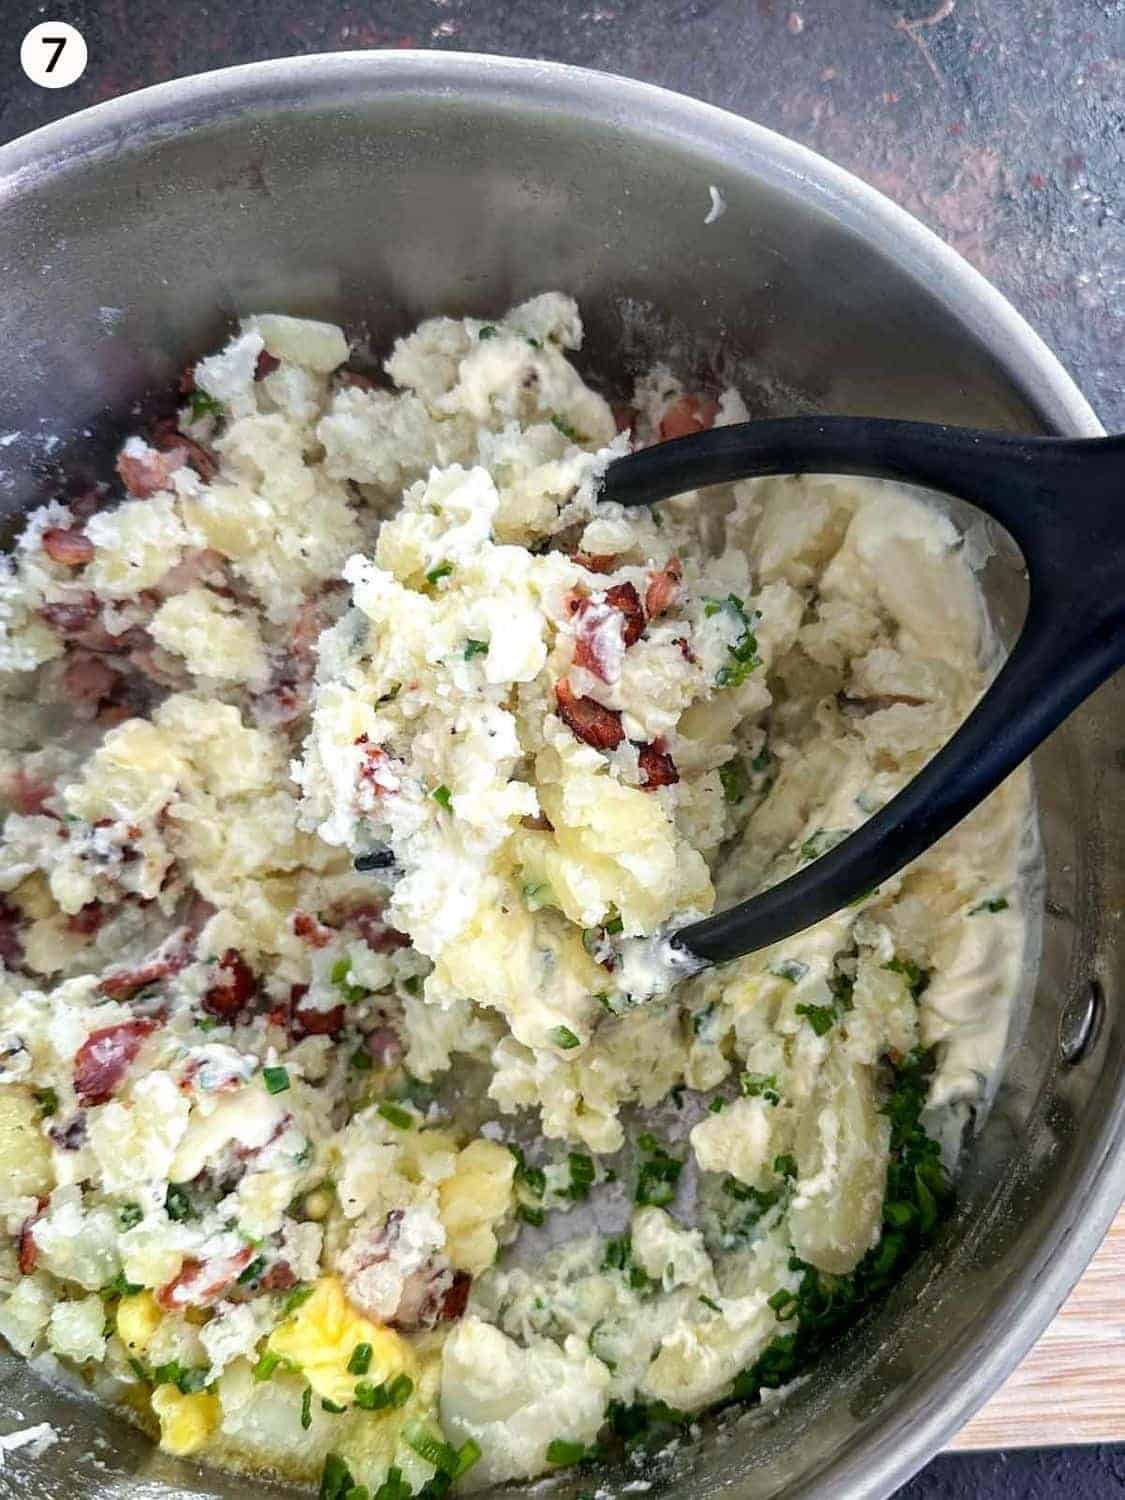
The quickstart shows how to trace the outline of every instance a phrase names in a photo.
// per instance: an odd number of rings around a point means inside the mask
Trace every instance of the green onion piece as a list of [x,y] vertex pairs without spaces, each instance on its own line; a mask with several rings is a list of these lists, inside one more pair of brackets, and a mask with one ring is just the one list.
[[360,1342],[353,1348],[346,1367],[348,1373],[356,1375],[366,1375],[370,1368],[373,1353],[372,1344],[365,1342]]
[[777,1105],[781,1101],[776,1076],[748,1072],[741,1075],[741,1091],[744,1097],[762,1097],[768,1104]]
[[489,643],[485,641],[469,638],[466,642],[464,650],[464,657],[467,661],[479,655],[487,654],[489,647]]
[[443,1441],[421,1420],[415,1420],[407,1423],[403,1430],[403,1439],[417,1454],[442,1473],[451,1474],[456,1464],[457,1458],[456,1453],[449,1444]]
[[313,1285],[299,1285],[288,1293],[282,1305],[283,1314],[287,1316],[292,1314],[312,1296],[315,1289]]
[[380,1116],[397,1129],[406,1130],[411,1129],[416,1121],[410,1112],[391,1102],[385,1101],[378,1106],[377,1112]]
[[499,330],[493,325],[485,325],[478,331],[478,340],[483,341],[491,339],[497,336]]
[[262,1075],[265,1088],[269,1094],[274,1095],[288,1090],[290,1086],[290,1078],[286,1068],[281,1066],[263,1068]]
[[455,1463],[451,1476],[455,1480],[463,1476],[478,1462],[482,1455],[482,1451],[478,1443],[470,1437],[456,1450]]
[[431,585],[435,585],[443,579],[451,575],[453,571],[453,564],[448,561],[444,561],[427,572],[425,576],[427,581]]
[[414,1391],[414,1383],[411,1377],[402,1372],[390,1381],[387,1387],[389,1403],[392,1408],[398,1409],[405,1405]]
[[391,1404],[387,1387],[385,1383],[375,1384],[368,1381],[359,1381],[354,1388],[355,1405],[364,1410],[374,1411],[384,1409]]
[[307,1430],[311,1425],[312,1418],[311,1407],[313,1393],[311,1386],[306,1386],[302,1394],[301,1413],[300,1420],[302,1429]]
[[748,785],[744,766],[742,760],[736,757],[719,768],[719,776],[724,798],[727,803],[733,805],[739,803],[745,797]]
[[190,421],[195,422],[208,415],[220,417],[224,414],[224,408],[219,401],[203,390],[196,388],[187,396],[187,404],[190,410]]
[[254,1366],[252,1372],[255,1381],[264,1381],[269,1379],[281,1363],[281,1357],[274,1352],[267,1349],[262,1354]]
[[773,1169],[776,1174],[785,1177],[796,1177],[798,1173],[798,1163],[792,1154],[786,1153],[776,1156],[773,1163]]
[[369,1052],[365,1048],[359,1047],[351,1054],[349,1061],[352,1067],[359,1071],[371,1071],[375,1065]]
[[563,1050],[571,1050],[581,1045],[579,1037],[569,1028],[563,1024],[552,1029],[547,1035],[552,1044]]
[[828,1006],[823,1006],[812,1004],[800,1004],[795,1007],[796,1014],[807,1018],[815,1034],[820,1037],[824,1036],[831,1028],[836,1018],[835,1008]]
[[586,1446],[579,1442],[562,1439],[555,1439],[550,1442],[546,1451],[546,1459],[548,1463],[557,1467],[571,1466],[580,1462],[586,1455]]
[[431,794],[432,799],[440,805],[445,811],[452,811],[452,794],[450,788],[444,785],[439,785]]
[[708,1107],[710,1112],[716,1114],[720,1113],[725,1108],[727,1101],[723,1096],[718,1096],[712,1099]]
[[535,1227],[542,1226],[545,1220],[545,1211],[540,1208],[535,1208],[522,1204],[518,1204],[516,1210],[516,1218]]
[[266,1266],[266,1256],[258,1256],[251,1261],[239,1275],[237,1279],[238,1283],[243,1285],[251,1283],[259,1279]]
[[351,1473],[342,1457],[334,1453],[328,1453],[325,1459],[318,1494],[318,1500],[344,1500],[348,1492],[355,1487]]
[[968,915],[972,916],[981,913],[998,913],[1008,909],[1009,903],[1005,897],[987,899],[982,901],[970,909]]
[[134,1202],[128,1202],[119,1206],[118,1215],[118,1221],[119,1229],[124,1233],[143,1221],[144,1214],[140,1205]]
[[40,1112],[40,1118],[48,1118],[57,1113],[59,1104],[58,1095],[55,1089],[49,1087],[35,1090],[33,1096]]
[[166,1194],[165,1203],[165,1208],[169,1218],[175,1222],[182,1222],[197,1216],[193,1205],[185,1190],[180,1185],[170,1184]]

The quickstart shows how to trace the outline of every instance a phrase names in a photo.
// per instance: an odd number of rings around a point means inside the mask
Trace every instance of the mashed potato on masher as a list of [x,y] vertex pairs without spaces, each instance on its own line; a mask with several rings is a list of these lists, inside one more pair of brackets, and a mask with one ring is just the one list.
[[993,650],[977,586],[951,521],[914,495],[876,482],[808,477],[743,482],[634,511],[598,501],[600,475],[629,449],[746,416],[736,390],[701,397],[662,368],[639,377],[629,405],[612,408],[571,363],[583,332],[574,301],[547,293],[490,322],[434,318],[398,342],[378,374],[355,370],[341,329],[278,315],[248,318],[228,345],[187,372],[176,413],[121,448],[116,482],[54,500],[30,518],[0,577],[0,786],[8,809],[0,849],[0,1336],[49,1373],[55,1361],[147,1425],[168,1452],[319,1483],[330,1500],[405,1500],[636,1454],[683,1433],[710,1404],[753,1400],[802,1372],[849,1307],[875,1297],[931,1238],[952,1194],[939,1123],[982,1102],[999,1063],[1026,947],[1030,798],[1022,773],[896,879],[793,939],[665,990],[644,979],[646,944],[815,860],[886,803],[946,740],[986,686]]

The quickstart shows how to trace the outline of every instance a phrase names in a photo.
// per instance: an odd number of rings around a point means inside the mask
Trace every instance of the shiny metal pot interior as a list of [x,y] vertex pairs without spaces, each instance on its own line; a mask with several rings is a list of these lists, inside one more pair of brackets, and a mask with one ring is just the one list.
[[[92,469],[128,423],[135,401],[169,384],[182,362],[217,342],[232,314],[269,308],[342,320],[375,349],[434,311],[487,314],[543,288],[567,289],[580,299],[590,335],[584,365],[613,374],[663,356],[688,378],[737,378],[755,413],[830,409],[1078,435],[1099,431],[1091,412],[1046,349],[978,275],[886,200],[808,152],[734,117],[644,85],[561,67],[467,56],[392,53],[339,55],[255,65],[162,86],[86,112],[0,150],[0,340],[7,374],[0,397],[0,507],[7,516],[50,494],[59,474]],[[651,1496],[885,1496],[939,1448],[1017,1362],[1083,1269],[1125,1190],[1125,1060],[1118,1002],[1122,971],[1121,751],[1125,683],[1105,686],[1040,753],[1036,766],[1049,872],[1043,962],[1029,1015],[997,1102],[965,1174],[960,1212],[934,1251],[854,1337],[778,1407],[705,1423],[705,1436],[656,1477]],[[0,1428],[53,1422],[60,1440],[36,1461],[15,1455],[0,1473],[0,1494],[49,1497],[267,1494],[268,1488],[154,1454],[145,1438],[100,1409],[46,1389],[20,1360],[0,1358]],[[1018,624],[1024,587],[1017,559],[1000,546],[987,582],[1000,621]],[[727,202],[722,218],[705,227],[712,183]],[[582,1481],[563,1479],[552,1493],[574,1495]]]

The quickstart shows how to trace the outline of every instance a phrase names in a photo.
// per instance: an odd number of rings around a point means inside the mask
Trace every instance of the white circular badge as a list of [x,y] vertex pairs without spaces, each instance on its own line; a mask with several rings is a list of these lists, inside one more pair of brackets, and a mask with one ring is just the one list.
[[36,25],[24,37],[20,51],[20,63],[25,74],[32,83],[50,89],[67,87],[78,80],[86,69],[88,54],[85,39],[75,27],[64,22],[47,21]]

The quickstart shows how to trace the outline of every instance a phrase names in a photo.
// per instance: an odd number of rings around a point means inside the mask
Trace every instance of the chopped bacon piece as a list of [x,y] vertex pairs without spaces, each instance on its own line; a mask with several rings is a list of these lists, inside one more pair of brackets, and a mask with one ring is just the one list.
[[367,1036],[365,1044],[368,1053],[378,1067],[394,1067],[401,1061],[404,1049],[398,1034],[389,1025],[376,1029]]
[[359,372],[346,369],[341,369],[336,376],[336,381],[339,386],[355,388],[368,391],[377,389],[377,382],[372,376]]
[[472,1278],[468,1272],[457,1270],[454,1274],[452,1283],[443,1295],[438,1312],[438,1321],[456,1321],[462,1317],[466,1308],[471,1287]]
[[117,672],[99,656],[77,650],[68,660],[63,673],[62,688],[67,698],[74,704],[95,707],[109,696],[118,681]]
[[41,618],[66,640],[95,653],[125,653],[149,639],[143,630],[132,628],[116,635],[107,630],[101,615],[101,603],[92,592],[65,602],[48,603],[41,606],[38,612]]
[[224,1020],[231,1020],[249,1004],[255,994],[257,986],[255,975],[237,950],[229,948],[221,956],[218,963],[218,977],[205,993],[201,1002],[203,1010],[209,1014]]
[[307,912],[299,910],[294,912],[292,920],[294,933],[312,946],[319,949],[328,945],[336,935],[334,930],[322,924]]
[[682,564],[677,557],[668,558],[664,568],[650,573],[645,594],[645,610],[650,618],[654,618],[664,613],[675,600],[682,582],[683,572]]
[[574,663],[608,684],[618,679],[623,651],[640,639],[646,624],[643,608],[636,590],[630,582],[608,588],[603,594],[592,596],[579,595],[568,606],[576,623]]
[[18,1267],[22,1275],[31,1275],[38,1267],[38,1247],[34,1237],[34,1227],[40,1218],[48,1202],[48,1198],[40,1196],[36,1212],[23,1221],[19,1232],[18,1245]]
[[335,1036],[342,1030],[345,1019],[345,1006],[341,1004],[324,1010],[298,1005],[293,1011],[293,1021],[298,1030],[306,1035],[322,1035]]
[[148,1019],[134,1019],[94,1031],[80,1047],[75,1058],[74,1091],[83,1105],[101,1105],[110,1098],[136,1056],[144,1040],[156,1028],[156,1022]]
[[543,813],[535,815],[524,815],[520,821],[522,827],[531,831],[541,831],[554,832],[554,825]]
[[296,1285],[297,1278],[289,1263],[283,1260],[279,1260],[269,1267],[260,1279],[259,1285],[263,1291],[288,1291]]
[[684,394],[668,408],[659,424],[659,437],[664,441],[695,434],[711,428],[719,412],[719,405],[715,401]]
[[133,451],[122,450],[116,461],[117,472],[129,494],[140,499],[147,499],[167,488],[172,473],[186,461],[187,451],[185,447],[159,452],[156,448],[142,444],[136,444]]
[[174,1311],[188,1306],[205,1307],[212,1305],[235,1281],[252,1259],[253,1247],[247,1246],[231,1255],[211,1258],[205,1261],[189,1258],[185,1260],[179,1274],[156,1293],[156,1299],[165,1310]]
[[216,475],[218,465],[214,455],[201,444],[177,430],[174,419],[168,418],[153,425],[152,444],[164,457],[169,475],[186,464],[193,468],[206,483]]
[[571,555],[572,561],[577,565],[591,572],[599,574],[606,574],[614,571],[618,563],[618,556],[614,554],[589,554],[576,549]]
[[610,587],[605,592],[606,602],[624,616],[623,639],[626,649],[639,640],[646,627],[645,611],[638,594],[633,584],[627,582]]
[[0,791],[13,810],[25,816],[45,813],[45,805],[54,792],[53,784],[40,780],[21,768],[4,778]]
[[[105,977],[98,987],[100,993],[118,1000],[127,999],[141,989],[178,973],[191,961],[193,948],[189,941],[152,959],[134,969],[120,971]],[[192,936],[190,932],[181,931],[177,936],[181,941]]]
[[109,917],[111,908],[99,901],[95,900],[85,904],[78,912],[66,917],[66,928],[69,933],[82,936],[91,936],[98,931]]
[[82,566],[91,561],[94,555],[94,544],[81,530],[53,527],[45,529],[42,535],[43,549],[51,560],[65,566],[76,567]]
[[281,360],[263,348],[258,355],[255,366],[254,378],[256,382],[264,379],[280,367]]
[[23,923],[23,915],[15,905],[4,898],[0,898],[0,959],[9,970],[15,970],[22,966],[24,958],[24,950],[20,933]]
[[377,953],[388,953],[411,945],[409,937],[385,923],[382,918],[382,907],[375,903],[369,903],[350,910],[341,918],[345,927],[355,927],[368,948]]
[[580,740],[600,750],[613,749],[620,745],[624,737],[620,713],[605,707],[589,697],[575,695],[565,679],[556,684],[557,710],[563,721]]
[[671,755],[664,750],[660,741],[656,741],[638,746],[638,764],[644,778],[642,785],[643,790],[651,790],[661,786],[672,785],[679,781],[679,774]]
[[698,659],[692,648],[686,638],[680,637],[675,642],[685,660],[691,664],[695,664]]

